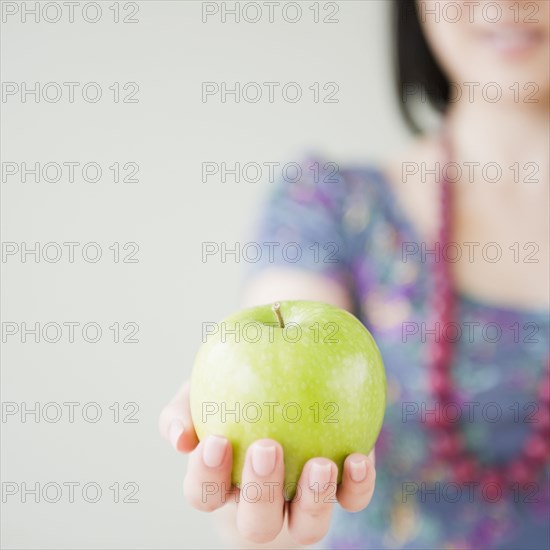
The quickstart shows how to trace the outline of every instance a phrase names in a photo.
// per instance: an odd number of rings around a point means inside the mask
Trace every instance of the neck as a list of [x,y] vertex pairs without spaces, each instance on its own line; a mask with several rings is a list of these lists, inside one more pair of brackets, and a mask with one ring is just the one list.
[[539,103],[508,103],[502,102],[493,104],[482,102],[470,103],[464,100],[451,105],[447,117],[447,124],[455,155],[457,159],[487,162],[499,162],[511,164],[513,162],[535,162],[541,166],[548,166],[548,151],[550,147],[549,128],[550,112],[548,100],[539,100]]

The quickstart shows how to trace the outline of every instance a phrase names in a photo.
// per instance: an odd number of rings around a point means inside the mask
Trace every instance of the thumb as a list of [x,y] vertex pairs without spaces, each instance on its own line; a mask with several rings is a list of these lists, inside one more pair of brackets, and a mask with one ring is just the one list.
[[198,443],[198,439],[193,425],[189,401],[190,383],[186,381],[170,402],[165,406],[160,415],[159,420],[159,429],[162,436],[169,441],[176,450],[186,453],[194,449]]

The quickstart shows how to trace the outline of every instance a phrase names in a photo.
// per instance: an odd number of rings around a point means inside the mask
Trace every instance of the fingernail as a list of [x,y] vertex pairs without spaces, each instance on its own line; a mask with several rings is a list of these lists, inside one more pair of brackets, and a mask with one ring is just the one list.
[[324,463],[312,462],[309,473],[309,486],[311,490],[315,489],[319,491],[324,491],[331,478],[331,466],[330,462]]
[[180,437],[184,431],[184,427],[183,423],[179,420],[173,420],[170,424],[168,433],[169,437],[169,441],[176,450],[178,449],[178,442]]
[[276,461],[276,448],[272,445],[267,446],[258,444],[254,444],[252,448],[251,460],[253,469],[256,474],[260,476],[268,476],[274,472]]
[[209,436],[204,440],[203,455],[203,460],[206,465],[211,468],[217,468],[222,464],[226,450],[228,441],[224,438],[216,436]]
[[350,472],[351,479],[355,482],[362,482],[366,477],[367,472],[367,468],[366,461],[362,460],[358,462],[355,462],[350,460],[349,464]]

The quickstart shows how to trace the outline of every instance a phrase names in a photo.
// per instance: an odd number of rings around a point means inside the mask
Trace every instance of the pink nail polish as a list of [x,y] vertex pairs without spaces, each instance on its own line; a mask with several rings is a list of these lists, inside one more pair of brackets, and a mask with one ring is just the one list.
[[227,447],[228,441],[224,438],[216,436],[210,436],[205,439],[202,454],[205,465],[211,468],[217,468],[222,464]]
[[276,447],[272,445],[267,446],[258,444],[254,444],[252,447],[251,460],[253,471],[259,476],[267,476],[273,473],[276,463]]
[[350,476],[353,481],[359,483],[366,479],[367,469],[366,461],[362,460],[358,462],[355,462],[350,460],[349,465],[350,472]]
[[310,467],[309,476],[308,475],[309,485],[310,489],[322,492],[328,488],[327,486],[331,479],[331,462],[321,463],[317,462],[313,462]]

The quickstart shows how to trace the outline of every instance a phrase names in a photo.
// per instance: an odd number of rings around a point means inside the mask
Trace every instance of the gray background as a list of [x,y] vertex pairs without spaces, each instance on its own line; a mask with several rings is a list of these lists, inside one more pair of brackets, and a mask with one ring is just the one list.
[[[292,162],[311,150],[336,163],[379,161],[403,144],[406,137],[398,117],[391,79],[387,1],[338,1],[337,23],[314,23],[310,0],[301,2],[303,15],[295,24],[286,23],[277,9],[274,22],[246,23],[220,22],[220,15],[202,23],[202,1],[138,1],[137,23],[113,23],[112,2],[100,2],[103,14],[97,23],[86,23],[78,6],[70,24],[66,7],[59,22],[21,20],[21,12],[10,17],[4,1],[1,34],[1,76],[4,83],[99,82],[104,96],[96,103],[85,102],[77,86],[74,104],[69,102],[66,87],[61,100],[53,103],[19,95],[2,98],[2,159],[3,163],[96,162],[104,169],[98,183],[85,182],[76,168],[75,183],[69,183],[67,170],[58,183],[22,181],[18,174],[2,182],[2,241],[19,244],[78,242],[74,263],[69,262],[67,247],[57,263],[15,255],[2,259],[2,327],[67,322],[98,323],[104,331],[98,343],[86,343],[78,327],[72,344],[66,327],[57,343],[21,341],[21,334],[6,336],[2,351],[2,482],[2,544],[3,548],[223,548],[210,516],[192,510],[183,500],[181,489],[186,460],[161,439],[157,430],[158,412],[189,373],[201,338],[201,322],[218,320],[239,306],[245,263],[200,260],[202,241],[247,242],[259,204],[269,191],[269,182],[201,181],[202,162]],[[305,97],[294,105],[277,98],[274,103],[201,101],[201,82],[300,82]],[[5,493],[24,482],[28,486],[77,482],[73,503],[66,489],[57,503]],[[7,414],[11,407],[31,407],[58,402],[63,416],[55,422]],[[314,103],[308,85],[335,81],[339,85],[338,104]],[[109,85],[136,81],[138,103],[115,103]],[[137,183],[113,183],[112,163],[138,163]],[[138,324],[138,343],[114,343],[113,322]],[[113,262],[112,243],[138,243],[137,263]],[[112,404],[137,403],[136,423],[114,422]],[[127,482],[138,484],[137,503],[114,503],[112,485],[119,482],[123,498]],[[82,244],[98,242],[104,255],[96,264],[82,259]],[[99,404],[103,416],[96,424],[82,418],[82,405],[90,402]],[[94,504],[81,497],[84,483],[100,484],[103,496]],[[64,402],[80,402],[71,424]],[[128,16],[132,6],[119,2],[121,17]],[[332,10],[321,1],[322,18]],[[55,485],[51,485],[47,498],[55,499]],[[55,404],[46,410],[55,417]]]

